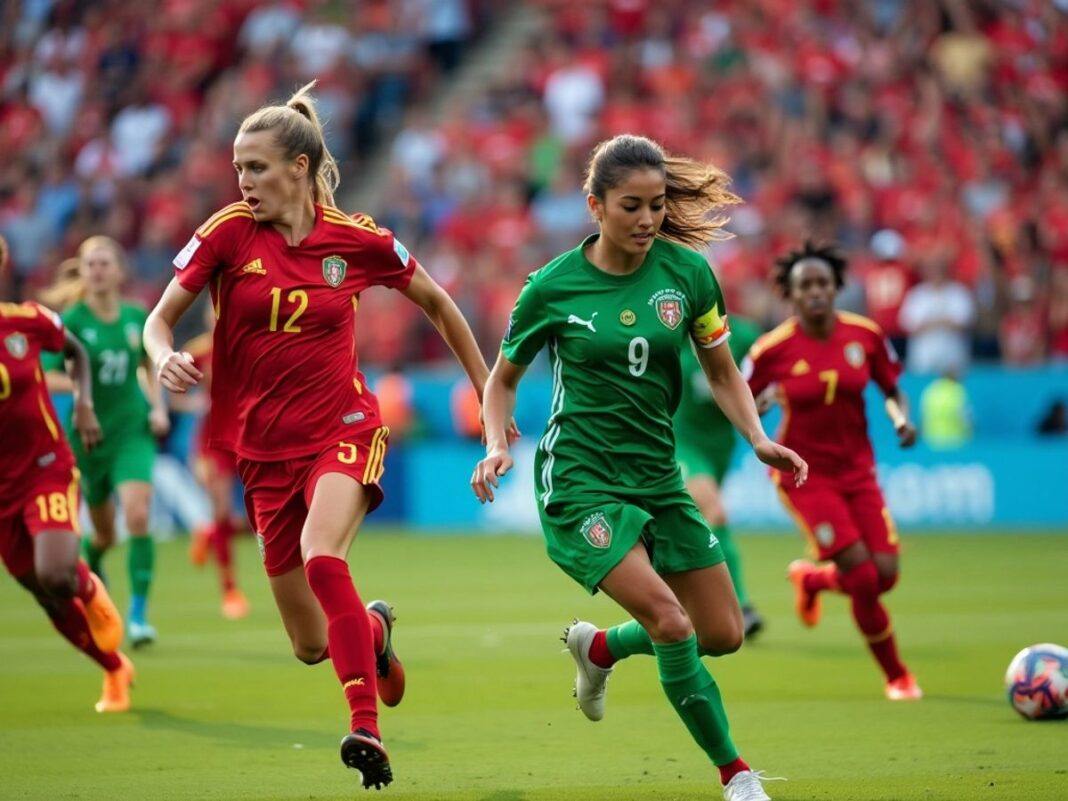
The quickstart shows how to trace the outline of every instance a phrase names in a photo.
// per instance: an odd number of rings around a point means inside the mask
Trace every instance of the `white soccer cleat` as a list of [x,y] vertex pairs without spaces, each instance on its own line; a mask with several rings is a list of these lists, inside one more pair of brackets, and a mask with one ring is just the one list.
[[604,715],[605,695],[607,681],[612,672],[612,668],[602,668],[594,664],[589,657],[589,651],[592,640],[599,629],[591,623],[577,620],[565,632],[564,640],[570,653],[576,664],[577,670],[574,692],[579,708],[590,721],[600,721]]
[[750,770],[746,770],[735,774],[723,789],[725,801],[772,801],[764,790],[762,781],[786,781],[777,777],[765,777],[762,771],[755,772]]

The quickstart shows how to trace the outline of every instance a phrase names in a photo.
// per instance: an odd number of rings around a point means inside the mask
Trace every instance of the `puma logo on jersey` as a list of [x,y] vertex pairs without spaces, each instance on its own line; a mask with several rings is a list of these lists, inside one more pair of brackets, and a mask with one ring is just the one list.
[[573,324],[580,325],[589,329],[591,332],[596,333],[596,330],[594,326],[594,318],[597,316],[598,312],[594,312],[589,320],[585,320],[573,314],[569,315],[567,322],[569,324]]
[[797,361],[792,367],[790,372],[792,376],[800,376],[809,373],[811,369],[810,366],[806,360],[802,358]]
[[242,274],[253,274],[266,275],[266,269],[263,267],[261,259],[257,258],[244,266],[241,271]]

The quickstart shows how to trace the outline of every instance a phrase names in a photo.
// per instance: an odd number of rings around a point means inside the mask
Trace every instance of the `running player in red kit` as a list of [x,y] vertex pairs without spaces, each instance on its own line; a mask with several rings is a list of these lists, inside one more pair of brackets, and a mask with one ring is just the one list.
[[783,424],[778,440],[807,459],[811,469],[807,484],[797,488],[790,474],[775,470],[771,473],[784,504],[808,539],[822,566],[801,559],[791,563],[788,574],[796,589],[798,615],[806,626],[815,626],[820,616],[820,592],[833,589],[849,596],[854,620],[886,677],[886,696],[892,700],[920,699],[922,691],[899,657],[890,618],[880,599],[898,580],[899,544],[897,532],[876,480],[873,449],[868,436],[863,391],[870,380],[886,395],[886,406],[902,447],[914,445],[916,433],[904,410],[906,403],[896,383],[901,369],[892,347],[877,324],[863,316],[834,310],[836,292],[842,285],[847,263],[834,248],[806,244],[802,250],[790,253],[777,262],[776,281],[797,314],[756,341],[742,367],[755,397],[768,391],[783,407]]
[[[205,400],[197,436],[193,465],[194,474],[208,496],[212,511],[212,522],[192,533],[190,557],[195,566],[202,566],[208,559],[209,553],[213,553],[217,562],[222,593],[221,611],[224,617],[234,620],[246,617],[250,610],[247,598],[237,586],[233,558],[232,540],[238,529],[235,524],[232,498],[236,473],[236,462],[233,452],[210,446],[214,421],[210,401]],[[183,350],[193,356],[194,364],[203,374],[202,384],[210,394],[212,361],[212,342],[215,319],[210,306],[206,306],[208,330],[188,343]]]
[[[10,574],[35,597],[61,635],[105,669],[104,688],[97,712],[117,712],[129,709],[129,690],[134,674],[132,663],[119,651],[124,625],[103,584],[79,557],[79,480],[74,458],[49,398],[40,363],[41,351],[62,352],[72,361],[75,385],[74,424],[87,450],[99,443],[102,432],[93,410],[89,358],[83,346],[67,331],[58,316],[36,303],[0,303],[0,453],[0,556]],[[5,270],[7,247],[0,236],[0,278]]]
[[393,617],[385,602],[373,602],[366,611],[353,585],[346,557],[360,523],[383,500],[380,484],[389,431],[356,363],[355,315],[362,291],[376,285],[397,289],[422,308],[456,354],[480,396],[489,371],[460,310],[392,234],[361,214],[352,219],[332,205],[338,169],[325,144],[308,84],[282,106],[264,107],[243,120],[234,143],[234,163],[243,200],[209,217],[175,259],[176,275],[146,323],[145,341],[164,386],[180,394],[202,379],[189,354],[173,351],[173,327],[203,288],[209,287],[218,319],[213,343],[212,446],[235,451],[250,519],[257,533],[272,591],[296,656],[310,665],[330,657],[351,709],[350,732],[341,742],[342,761],[362,773],[364,787],[388,785],[393,775],[379,732],[376,692],[388,706],[398,703],[403,692],[403,674],[390,646]]

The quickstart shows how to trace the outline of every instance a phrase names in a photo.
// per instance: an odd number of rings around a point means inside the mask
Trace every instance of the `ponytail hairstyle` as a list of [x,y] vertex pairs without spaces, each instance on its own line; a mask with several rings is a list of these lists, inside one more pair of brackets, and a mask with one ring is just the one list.
[[653,168],[663,173],[666,181],[665,217],[657,235],[662,238],[695,248],[701,248],[713,242],[729,239],[734,235],[723,229],[729,219],[723,208],[743,201],[729,189],[730,177],[716,166],[665,153],[659,144],[646,137],[624,134],[601,142],[595,147],[588,164],[584,191],[603,201],[608,190],[617,186],[625,180],[628,173],[636,169]]
[[239,134],[273,130],[276,144],[281,148],[287,160],[292,161],[302,154],[306,155],[309,161],[309,174],[314,177],[313,188],[313,200],[322,205],[334,205],[333,194],[339,183],[340,177],[337,162],[329,151],[324,140],[323,127],[316,109],[315,101],[310,92],[316,83],[315,79],[301,88],[283,105],[264,106],[246,117],[239,128]]
[[845,276],[848,264],[846,259],[834,244],[818,245],[810,239],[805,241],[802,248],[790,252],[781,257],[775,262],[774,273],[774,279],[779,288],[783,298],[789,298],[791,274],[794,266],[801,261],[811,259],[822,261],[828,265],[832,272],[836,290],[840,289],[844,286]]
[[8,260],[8,246],[5,238],[0,234],[0,276],[2,276],[5,272]]

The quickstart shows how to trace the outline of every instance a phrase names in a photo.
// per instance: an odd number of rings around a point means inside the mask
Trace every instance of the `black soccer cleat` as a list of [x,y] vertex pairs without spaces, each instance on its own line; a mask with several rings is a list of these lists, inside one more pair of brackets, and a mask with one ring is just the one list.
[[742,610],[743,614],[743,620],[744,638],[748,640],[754,637],[764,629],[764,620],[754,606],[750,605],[746,605]]
[[346,766],[357,770],[361,773],[363,789],[369,789],[373,786],[378,790],[392,783],[393,777],[388,755],[380,739],[366,730],[361,728],[343,738],[340,749],[341,759]]

